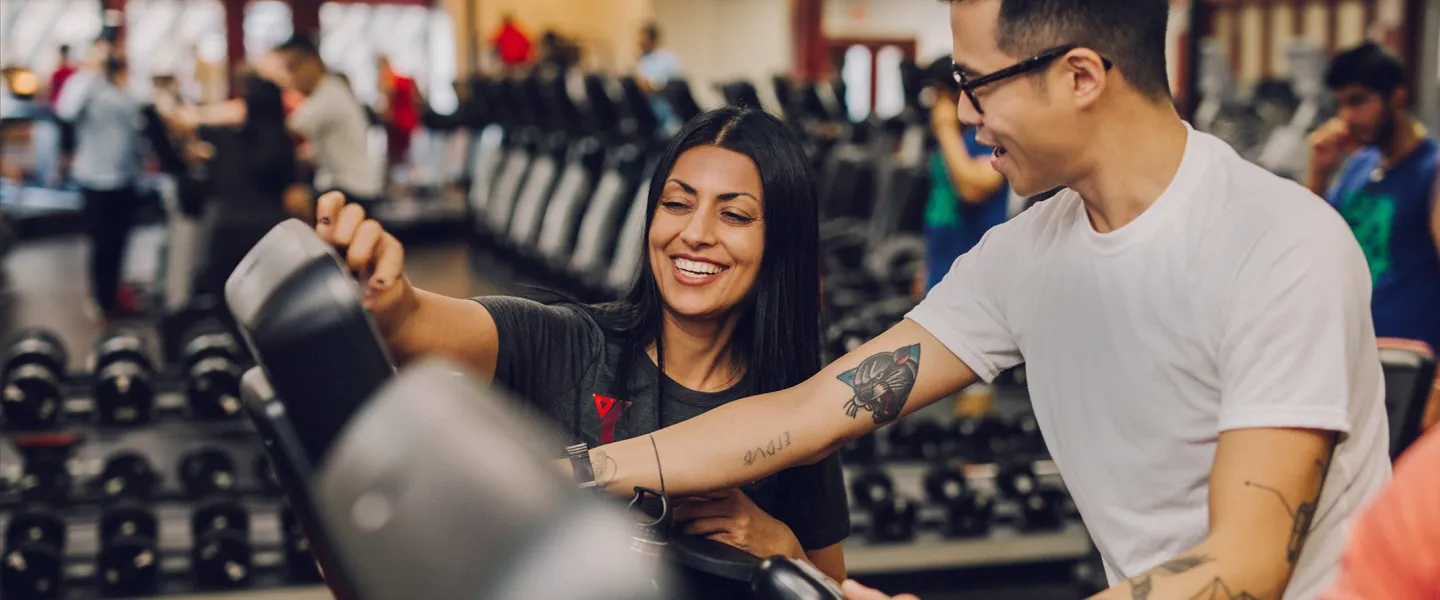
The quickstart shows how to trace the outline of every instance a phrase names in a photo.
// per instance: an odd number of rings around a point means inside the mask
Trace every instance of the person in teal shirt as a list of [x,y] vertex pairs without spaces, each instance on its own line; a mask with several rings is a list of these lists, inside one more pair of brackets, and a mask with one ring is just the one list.
[[1371,43],[1336,55],[1327,71],[1326,82],[1339,104],[1338,116],[1311,135],[1311,168],[1307,186],[1334,206],[1350,225],[1365,254],[1372,276],[1372,315],[1377,336],[1420,340],[1440,351],[1440,143],[1410,114],[1405,70],[1400,60]]
[[951,59],[945,56],[927,68],[927,79],[935,97],[931,118],[936,149],[930,157],[931,189],[925,216],[926,269],[924,290],[928,292],[949,270],[954,261],[977,244],[986,231],[1008,219],[1009,190],[1003,176],[989,165],[993,150],[977,142],[975,129],[962,130],[957,111],[959,88],[954,78]]

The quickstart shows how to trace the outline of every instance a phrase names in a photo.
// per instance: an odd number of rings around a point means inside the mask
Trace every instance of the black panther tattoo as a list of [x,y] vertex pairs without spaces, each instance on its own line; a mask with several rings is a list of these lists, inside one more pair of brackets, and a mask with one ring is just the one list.
[[855,419],[861,409],[872,412],[874,424],[883,425],[893,421],[899,417],[916,382],[921,348],[919,343],[889,352],[883,352],[865,359],[856,368],[840,374],[837,378],[853,388],[855,394],[845,405],[846,414]]

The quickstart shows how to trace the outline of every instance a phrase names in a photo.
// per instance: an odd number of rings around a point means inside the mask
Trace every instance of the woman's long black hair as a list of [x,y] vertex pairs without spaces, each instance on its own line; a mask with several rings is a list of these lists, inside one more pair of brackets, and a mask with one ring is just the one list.
[[297,168],[294,146],[286,128],[282,90],[277,85],[251,72],[242,78],[243,98],[246,108],[246,118],[239,130],[240,143],[244,147],[248,174],[262,197],[279,198],[286,186],[294,182]]
[[[728,107],[707,112],[690,121],[672,140],[657,163],[647,196],[646,223],[652,223],[664,186],[681,154],[698,146],[713,146],[745,155],[755,164],[763,184],[764,248],[761,270],[749,298],[738,308],[743,312],[731,341],[733,354],[743,362],[751,393],[768,393],[796,385],[818,372],[820,365],[820,292],[816,185],[804,150],[784,122],[762,111]],[[664,302],[650,260],[648,235],[634,284],[622,300],[605,306],[596,315],[603,328],[622,335],[626,346],[616,376],[617,393],[627,386],[636,361],[653,341],[656,345],[660,370],[664,372],[663,326]]]

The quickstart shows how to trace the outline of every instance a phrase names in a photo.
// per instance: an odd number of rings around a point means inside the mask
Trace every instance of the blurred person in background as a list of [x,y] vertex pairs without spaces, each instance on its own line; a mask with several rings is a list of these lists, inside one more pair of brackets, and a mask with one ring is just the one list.
[[312,149],[311,161],[315,167],[314,187],[320,191],[341,191],[352,201],[372,208],[384,196],[384,169],[374,163],[369,155],[367,135],[370,124],[366,109],[340,78],[328,71],[314,42],[305,37],[295,37],[278,47],[279,54],[283,59],[288,83],[305,96],[304,102],[288,115],[287,122],[289,129],[305,139]]
[[990,165],[992,149],[977,142],[976,128],[963,126],[958,117],[959,86],[954,78],[951,59],[947,56],[934,62],[926,71],[926,78],[935,97],[931,112],[932,131],[938,148],[930,157],[931,190],[925,214],[926,264],[922,291],[928,293],[950,269],[955,260],[975,246],[989,229],[1004,222],[1009,214],[1009,189],[1003,176]]
[[[77,68],[71,59],[71,47],[67,44],[62,44],[59,48],[59,63],[51,75],[48,91],[48,105],[52,112],[56,110],[57,105],[66,84],[76,72]],[[70,163],[75,149],[75,132],[73,124],[63,119],[56,119],[59,138],[59,179],[62,183],[69,178]]]
[[505,69],[521,67],[529,63],[531,59],[532,45],[531,39],[518,25],[513,15],[507,14],[502,17],[501,24],[497,32],[491,39],[491,44],[496,55]]
[[1410,97],[1402,61],[1373,44],[1366,44],[1335,56],[1326,74],[1326,84],[1336,97],[1340,114],[1310,135],[1311,163],[1308,188],[1321,195],[1345,217],[1365,253],[1373,284],[1372,312],[1377,336],[1420,340],[1440,352],[1440,200],[1440,144],[1409,111]]
[[393,67],[388,57],[382,54],[377,59],[378,81],[380,104],[377,112],[387,131],[387,173],[405,160],[413,134],[419,125],[423,101],[415,80],[400,74]]
[[72,62],[70,54],[72,48],[67,44],[62,44],[59,48],[59,62],[50,77],[50,82],[48,90],[50,108],[54,110],[61,93],[66,83],[76,71],[76,65]]
[[271,228],[286,218],[287,194],[297,175],[296,151],[287,127],[282,92],[276,84],[252,72],[236,79],[245,109],[244,121],[237,127],[201,128],[199,136],[214,147],[213,158],[207,163],[213,200],[206,211],[207,231],[211,232],[203,265],[195,281],[194,293],[219,294],[223,292],[225,281],[246,253]]
[[140,201],[136,186],[141,175],[141,132],[139,126],[139,104],[127,94],[128,72],[125,58],[117,52],[106,52],[98,72],[78,74],[67,84],[56,108],[57,117],[75,126],[76,146],[71,174],[82,190],[85,202],[84,213],[87,233],[91,240],[90,264],[94,310],[103,321],[128,316],[135,308],[120,301],[119,292],[124,253]]
[[682,77],[682,65],[677,55],[671,50],[661,47],[661,33],[658,24],[650,23],[644,27],[641,33],[640,56],[636,66],[636,81],[645,92],[651,96],[651,105],[661,126],[662,133],[667,135],[680,127],[678,119],[668,102],[661,94],[670,80]]

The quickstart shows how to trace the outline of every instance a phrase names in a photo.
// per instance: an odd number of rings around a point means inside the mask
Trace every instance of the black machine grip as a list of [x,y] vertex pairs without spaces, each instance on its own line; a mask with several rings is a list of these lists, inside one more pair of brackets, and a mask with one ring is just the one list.
[[755,600],[844,600],[844,594],[831,580],[807,563],[779,556],[765,560],[759,567],[752,585]]

